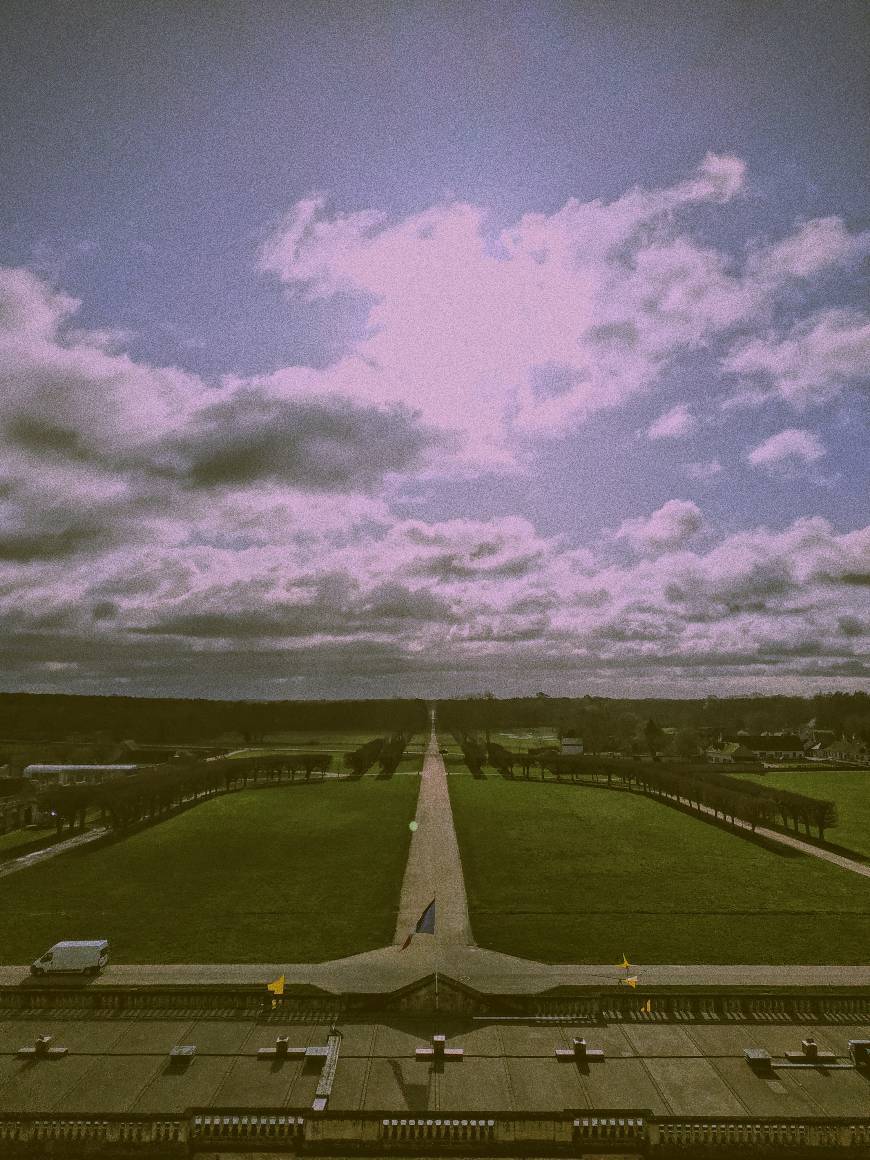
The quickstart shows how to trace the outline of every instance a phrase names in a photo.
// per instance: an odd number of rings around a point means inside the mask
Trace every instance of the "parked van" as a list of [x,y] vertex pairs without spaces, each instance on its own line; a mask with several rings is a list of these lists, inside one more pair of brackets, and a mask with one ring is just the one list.
[[55,944],[42,956],[31,964],[31,974],[40,976],[49,973],[71,972],[95,975],[108,964],[109,946],[108,939],[83,941],[62,941]]

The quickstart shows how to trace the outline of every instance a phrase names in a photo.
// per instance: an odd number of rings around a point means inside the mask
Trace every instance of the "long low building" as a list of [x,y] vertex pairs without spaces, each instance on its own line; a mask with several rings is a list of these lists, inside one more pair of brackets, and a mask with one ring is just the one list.
[[99,784],[110,779],[135,773],[143,767],[136,764],[30,764],[23,769],[23,776],[40,785],[46,786],[50,785]]

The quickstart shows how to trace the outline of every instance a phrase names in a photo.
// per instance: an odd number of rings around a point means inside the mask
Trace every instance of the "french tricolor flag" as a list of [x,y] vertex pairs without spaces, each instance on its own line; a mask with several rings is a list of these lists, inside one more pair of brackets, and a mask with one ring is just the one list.
[[436,910],[434,897],[432,902],[427,906],[417,923],[414,929],[408,936],[400,949],[404,951],[410,944],[414,935],[422,933],[435,935],[435,916]]

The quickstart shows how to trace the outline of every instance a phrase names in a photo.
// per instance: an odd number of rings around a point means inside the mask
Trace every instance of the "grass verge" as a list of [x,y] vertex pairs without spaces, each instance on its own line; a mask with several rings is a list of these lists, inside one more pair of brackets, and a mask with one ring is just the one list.
[[870,945],[870,880],[786,848],[776,851],[638,795],[584,786],[450,778],[449,786],[465,875],[473,932],[478,945],[521,956],[553,962],[617,963],[624,951],[633,962],[644,963],[865,963]]
[[243,792],[222,796],[140,832],[106,845],[87,847],[0,880],[0,911],[3,915],[0,962],[26,964],[57,940],[108,937],[115,962],[306,962],[342,956],[389,944],[393,935],[418,786],[415,778],[398,778],[388,782],[336,782]]

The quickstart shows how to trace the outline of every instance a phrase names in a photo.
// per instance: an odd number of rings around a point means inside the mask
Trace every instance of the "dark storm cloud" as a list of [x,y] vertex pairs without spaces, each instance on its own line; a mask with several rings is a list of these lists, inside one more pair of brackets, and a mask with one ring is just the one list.
[[226,401],[203,408],[180,436],[168,440],[155,454],[152,471],[196,489],[247,485],[262,480],[271,480],[305,490],[330,492],[373,491],[386,474],[406,472],[420,465],[427,451],[444,445],[442,435],[421,425],[410,411],[399,407],[384,409],[361,405],[342,399],[293,400],[272,396],[260,389],[243,389]]
[[239,584],[193,596],[172,610],[157,615],[152,623],[130,626],[136,635],[184,637],[195,639],[278,639],[314,636],[336,637],[371,634],[388,631],[412,632],[416,626],[434,622],[453,623],[458,619],[448,602],[425,590],[412,590],[397,582],[382,584],[365,593],[348,574],[333,573],[312,577],[299,583],[297,600],[281,599],[267,582]]

